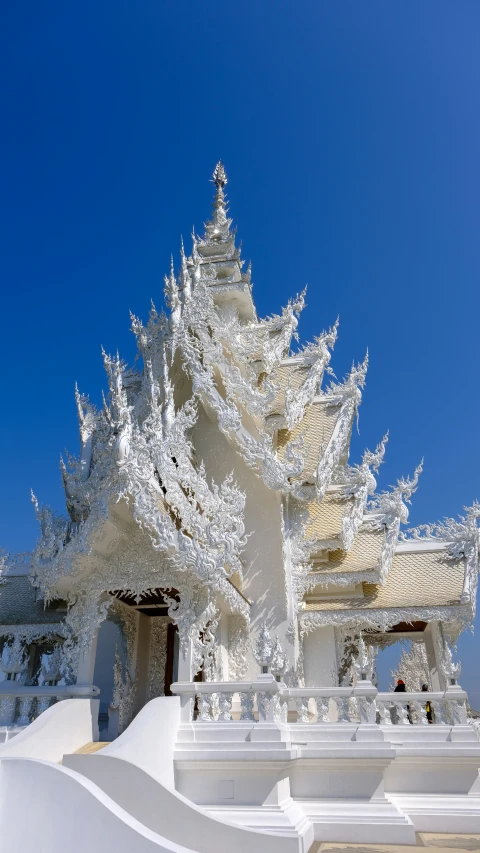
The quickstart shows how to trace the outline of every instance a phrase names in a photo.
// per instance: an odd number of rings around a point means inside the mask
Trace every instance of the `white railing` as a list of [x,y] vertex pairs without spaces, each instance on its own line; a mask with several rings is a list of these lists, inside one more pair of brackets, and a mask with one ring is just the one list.
[[14,726],[19,727],[26,726],[55,702],[70,698],[88,698],[97,697],[100,693],[100,689],[92,685],[46,686],[26,686],[14,681],[2,681],[0,685],[0,726]]
[[378,724],[383,725],[430,724],[465,725],[467,721],[467,694],[455,685],[443,692],[395,693],[381,693],[368,681],[360,682],[354,687],[296,688],[287,688],[283,682],[278,682],[270,675],[261,675],[256,681],[242,682],[177,682],[171,685],[171,692],[181,697],[181,722],[199,721],[229,722],[232,718],[232,706],[236,697],[235,718],[243,721],[270,722],[289,722],[318,724],[341,723]]
[[467,725],[467,694],[458,687],[453,687],[444,692],[377,693],[376,701],[378,720],[382,725],[407,725],[411,724],[418,725],[438,724]]
[[[201,721],[230,721],[234,696],[237,695],[240,705],[240,720],[268,722],[287,718],[287,700],[281,696],[283,684],[277,681],[270,675],[259,676],[256,681],[242,682],[175,682],[170,689],[181,698],[181,722],[188,722],[195,718]],[[257,710],[257,715],[255,715],[255,705]]]
[[282,695],[288,700],[294,700],[297,713],[297,722],[307,723],[308,722],[325,723],[330,721],[332,717],[337,717],[337,722],[348,722],[375,723],[376,719],[375,698],[377,694],[376,688],[370,682],[364,682],[355,687],[303,688],[283,688]]

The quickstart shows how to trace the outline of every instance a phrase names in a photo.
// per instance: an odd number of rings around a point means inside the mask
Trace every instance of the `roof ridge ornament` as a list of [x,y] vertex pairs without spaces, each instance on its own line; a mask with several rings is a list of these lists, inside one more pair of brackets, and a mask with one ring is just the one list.
[[361,525],[369,496],[374,494],[377,484],[373,472],[377,472],[384,459],[386,445],[388,440],[388,430],[379,444],[378,443],[374,452],[366,449],[364,453],[360,464],[349,466],[340,470],[346,481],[342,485],[342,497],[347,500],[351,499],[353,503],[351,512],[343,516],[342,523],[342,546],[345,551],[349,551],[353,545],[358,531]]
[[412,478],[399,478],[396,486],[389,491],[385,491],[373,496],[368,505],[368,511],[372,518],[366,517],[364,525],[367,529],[373,530],[387,527],[394,527],[408,521],[408,509],[406,505],[411,503],[411,497],[418,487],[419,477],[423,470],[423,458],[416,468]]
[[459,515],[458,519],[447,517],[441,522],[430,524],[422,524],[401,532],[399,537],[402,541],[423,540],[432,540],[442,541],[449,545],[449,558],[458,559],[479,550],[480,546],[480,530],[476,522],[480,517],[480,503],[474,501],[471,507],[464,507],[465,515]]
[[226,174],[225,169],[221,160],[219,160],[216,165],[212,177],[212,182],[216,184],[217,189],[223,188],[228,182],[228,179]]

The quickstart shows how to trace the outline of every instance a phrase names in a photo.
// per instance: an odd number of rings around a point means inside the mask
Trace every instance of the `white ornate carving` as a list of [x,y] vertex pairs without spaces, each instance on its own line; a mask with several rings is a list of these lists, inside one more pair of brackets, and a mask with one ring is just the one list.
[[344,481],[342,492],[342,497],[347,500],[353,498],[353,503],[351,511],[342,518],[342,528],[341,545],[346,552],[352,548],[357,533],[362,523],[368,497],[374,493],[376,486],[376,481],[372,471],[377,472],[384,458],[386,444],[388,440],[388,432],[377,446],[374,453],[366,449],[361,464],[353,467],[347,466],[342,473]]
[[150,645],[149,666],[147,690],[148,700],[165,695],[165,674],[167,655],[167,635],[168,625],[170,621],[167,617],[153,617],[150,621]]
[[397,486],[390,491],[384,491],[373,497],[369,503],[369,514],[365,521],[366,529],[375,530],[387,527],[392,527],[400,523],[406,523],[408,519],[408,508],[406,504],[410,502],[410,498],[417,488],[419,477],[423,469],[423,460],[415,470],[413,478],[409,479],[400,478],[397,482]]
[[423,460],[415,470],[413,478],[409,479],[400,478],[397,482],[397,486],[390,491],[385,491],[373,496],[368,505],[368,514],[364,516],[363,527],[367,530],[375,531],[383,529],[385,534],[382,552],[377,565],[380,582],[384,582],[390,568],[398,538],[400,529],[400,524],[408,522],[408,504],[418,485],[419,477],[423,469]]
[[303,384],[300,389],[293,389],[290,385],[285,392],[285,422],[288,429],[292,429],[295,425],[302,421],[307,407],[319,392],[324,372],[332,373],[329,365],[331,357],[331,352],[336,342],[338,327],[338,317],[336,323],[328,332],[324,332],[316,338],[314,343],[306,346],[296,357],[300,359],[297,369],[309,367],[308,373]]
[[325,450],[318,463],[316,473],[316,492],[318,501],[323,498],[331,481],[334,470],[338,467],[342,458],[346,453],[350,437],[352,423],[361,401],[361,389],[364,387],[368,365],[368,352],[363,363],[353,367],[343,384],[332,383],[324,396],[329,405],[340,406],[340,411],[331,437]]
[[257,662],[262,669],[268,669],[270,666],[272,661],[275,644],[265,623],[263,622],[255,642],[252,645],[253,654]]
[[248,622],[244,617],[231,615],[228,619],[228,668],[230,681],[240,681],[245,677],[248,667],[248,662],[247,657],[249,649],[249,637]]
[[287,659],[286,655],[283,651],[280,642],[276,636],[271,659],[270,666],[272,673],[276,676],[283,676],[286,670],[287,663]]
[[302,635],[325,625],[331,625],[351,628],[360,626],[364,629],[372,629],[376,631],[387,631],[400,622],[437,621],[454,622],[458,621],[465,627],[470,624],[471,616],[471,608],[463,605],[434,607],[426,606],[380,609],[354,609],[338,611],[327,610],[323,611],[306,611],[299,614],[299,623]]
[[113,671],[114,677],[114,685],[111,705],[111,709],[118,710],[119,716],[119,728],[122,732],[131,721],[137,692],[137,673],[135,669],[133,677],[127,665],[124,667],[117,646],[115,652],[115,659]]
[[453,655],[453,651],[449,642],[444,637],[443,650],[443,654],[442,665],[443,671],[449,683],[456,683],[461,673],[461,665],[460,661],[454,661]]
[[28,663],[28,655],[26,645],[19,635],[16,635],[11,643],[6,643],[3,648],[0,660],[0,669],[6,674],[8,679],[13,680],[21,680],[26,674]]
[[46,661],[42,664],[41,673],[43,684],[51,686],[55,686],[66,673],[66,663],[62,646],[56,645],[52,653],[48,655]]

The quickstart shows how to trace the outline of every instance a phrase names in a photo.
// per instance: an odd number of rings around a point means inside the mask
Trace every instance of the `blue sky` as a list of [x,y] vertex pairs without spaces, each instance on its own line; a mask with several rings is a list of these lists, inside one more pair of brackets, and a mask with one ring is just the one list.
[[[28,490],[59,510],[63,508],[58,459],[63,448],[78,451],[73,382],[97,401],[105,384],[99,345],[131,359],[135,353],[127,311],[146,317],[151,297],[160,304],[163,273],[168,272],[170,254],[209,216],[212,189],[209,179],[217,158],[224,159],[229,177],[228,192],[244,255],[253,262],[254,295],[260,315],[275,311],[308,282],[308,304],[299,329],[306,340],[340,316],[340,332],[332,364],[339,377],[370,348],[370,368],[360,415],[360,433],[352,442],[352,460],[391,430],[380,487],[410,473],[423,455],[426,467],[410,510],[412,524],[454,515],[480,494],[478,367],[480,140],[480,7],[478,2],[347,0],[209,2],[90,0],[26,3],[3,6],[1,39],[0,256],[2,291],[2,374],[0,544],[11,550],[31,549],[37,533]],[[464,682],[479,705],[478,638],[463,638]]]

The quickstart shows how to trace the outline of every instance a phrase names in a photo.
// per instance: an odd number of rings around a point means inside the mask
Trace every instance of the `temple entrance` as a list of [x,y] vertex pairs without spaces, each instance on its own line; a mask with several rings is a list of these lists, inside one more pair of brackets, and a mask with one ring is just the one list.
[[103,728],[108,728],[110,738],[115,736],[125,728],[146,703],[155,698],[172,695],[170,688],[172,683],[178,679],[180,648],[178,629],[167,612],[172,598],[179,600],[178,591],[168,588],[168,602],[159,588],[135,598],[131,593],[121,590],[114,590],[109,593],[115,600],[109,607],[107,618],[98,631],[94,678],[94,682],[101,689],[100,723]]
[[99,728],[101,738],[105,739],[109,721],[109,709],[112,703],[114,690],[114,679],[115,659],[117,652],[120,657],[121,663],[125,667],[125,649],[119,625],[107,619],[100,627],[98,632],[97,649],[93,679],[93,683],[100,689]]

